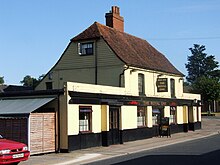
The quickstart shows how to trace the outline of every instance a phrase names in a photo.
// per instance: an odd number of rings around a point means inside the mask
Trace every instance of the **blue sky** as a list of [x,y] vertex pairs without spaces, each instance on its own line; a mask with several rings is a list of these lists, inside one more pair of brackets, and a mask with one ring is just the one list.
[[96,21],[105,25],[105,13],[109,11],[113,5],[119,6],[121,15],[125,18],[125,32],[146,40],[152,45],[166,56],[176,68],[186,75],[185,63],[187,63],[187,57],[190,53],[189,48],[196,44],[205,45],[207,55],[214,55],[217,61],[220,62],[220,0],[124,0],[38,0],[34,1],[26,0],[0,0],[0,57],[1,63],[0,76],[4,76],[5,84],[19,84],[25,75],[30,75],[37,78],[41,75],[47,73],[50,69],[57,61],[69,43],[70,39],[84,30]]

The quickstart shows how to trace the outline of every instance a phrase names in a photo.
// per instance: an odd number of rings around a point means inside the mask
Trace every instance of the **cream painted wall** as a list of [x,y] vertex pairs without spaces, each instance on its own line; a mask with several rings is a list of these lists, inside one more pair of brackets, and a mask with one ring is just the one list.
[[152,127],[152,106],[147,106],[147,117],[146,126],[150,128]]
[[[144,74],[145,82],[145,92],[146,96],[153,97],[158,97],[169,98],[171,97],[170,88],[170,80],[171,78],[175,80],[175,93],[177,98],[183,98],[183,77],[175,75],[171,75],[166,73],[160,72],[155,72],[148,70],[137,68],[131,67],[125,71],[125,87],[126,89],[131,91],[132,95],[139,95],[138,90],[138,74]],[[160,74],[160,78],[167,78],[168,88],[168,92],[157,92],[157,90],[156,81]]]
[[164,117],[170,117],[170,106],[165,106],[164,109]]
[[101,131],[101,105],[97,105],[85,104],[81,105],[77,104],[69,104],[68,107],[68,135],[78,135],[79,133],[79,106],[92,106],[92,111],[93,109],[92,116],[92,132],[95,133],[100,133]]
[[68,135],[78,135],[79,133],[79,105],[73,104],[68,104]]
[[201,107],[199,107],[198,110],[198,116],[197,114],[198,118],[197,121],[201,122]]
[[132,95],[138,96],[139,95],[138,88],[138,76],[137,72],[132,72],[132,71],[131,69],[127,69],[124,74],[125,76],[125,88],[130,91]]
[[189,121],[193,123],[196,122],[201,121],[201,108],[198,109],[198,113],[197,111],[197,107],[193,106],[194,107],[189,107]]
[[183,107],[181,106],[177,106],[177,124],[183,124]]
[[93,109],[92,116],[92,132],[95,133],[100,133],[101,131],[101,105],[92,105],[92,111]]
[[122,126],[121,128],[122,130],[127,129],[132,129],[137,128],[137,106],[122,106],[121,109],[121,117],[122,115],[121,122],[121,126]]
[[193,122],[197,122],[197,107],[193,106]]

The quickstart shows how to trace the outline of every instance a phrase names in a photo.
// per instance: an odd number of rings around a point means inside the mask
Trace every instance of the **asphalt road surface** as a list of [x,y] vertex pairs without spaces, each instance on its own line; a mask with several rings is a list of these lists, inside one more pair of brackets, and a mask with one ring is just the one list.
[[217,135],[216,135],[201,139],[191,141],[177,144],[159,148],[142,152],[133,154],[129,154],[125,156],[117,157],[111,159],[90,163],[95,165],[101,164],[105,164],[128,165],[133,165],[133,164],[137,165],[141,164],[156,165],[205,165],[220,164],[220,134],[219,134]]

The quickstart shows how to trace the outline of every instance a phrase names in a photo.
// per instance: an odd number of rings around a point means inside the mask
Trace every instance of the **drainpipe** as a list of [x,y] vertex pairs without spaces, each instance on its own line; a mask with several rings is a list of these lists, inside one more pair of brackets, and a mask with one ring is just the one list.
[[60,94],[58,94],[58,108],[57,117],[57,121],[58,129],[57,127],[58,132],[57,135],[58,133],[57,137],[58,135],[57,139],[58,141],[57,146],[58,144],[57,148],[57,152],[60,153]]
[[99,84],[98,83],[98,65],[97,67],[98,63],[97,50],[97,39],[96,42],[94,42],[95,47],[94,45],[95,49],[95,85]]
[[124,70],[123,68],[123,72],[119,75],[119,87],[121,87],[121,79],[124,74],[125,71],[129,69],[129,66],[127,66]]

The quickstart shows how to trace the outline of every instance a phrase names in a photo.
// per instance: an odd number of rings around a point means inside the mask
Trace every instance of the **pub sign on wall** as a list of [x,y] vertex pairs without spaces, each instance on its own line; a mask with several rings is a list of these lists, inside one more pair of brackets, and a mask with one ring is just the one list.
[[157,92],[168,92],[168,85],[167,78],[157,78],[157,83],[156,81],[157,87]]

